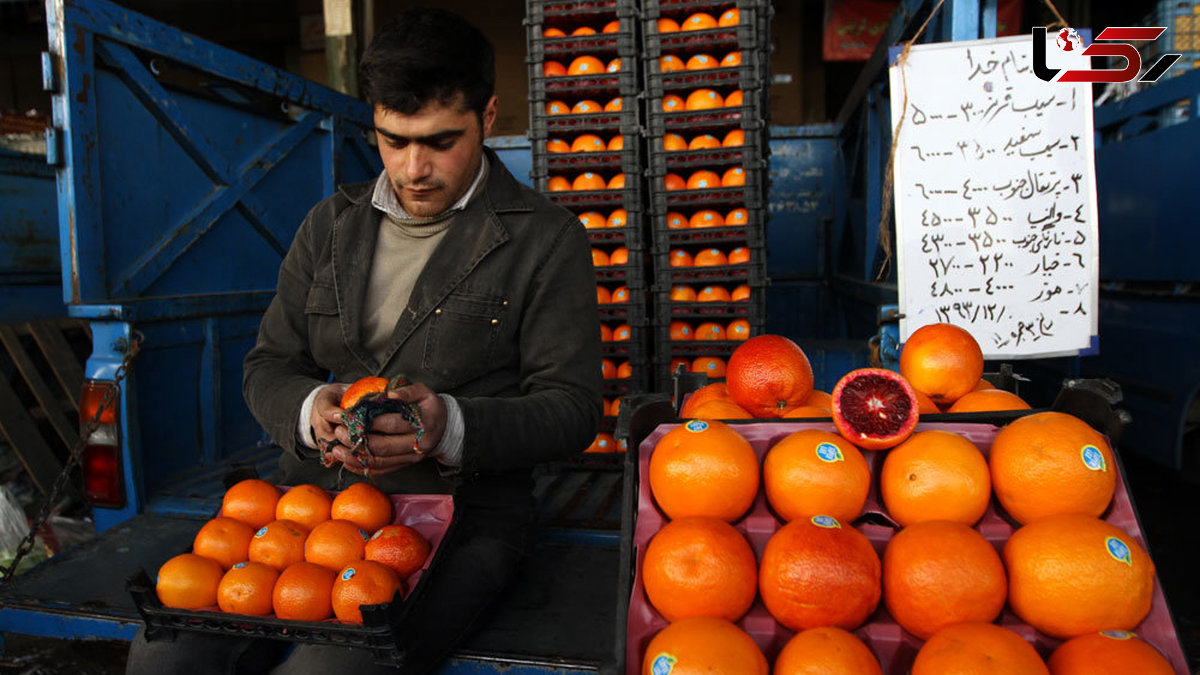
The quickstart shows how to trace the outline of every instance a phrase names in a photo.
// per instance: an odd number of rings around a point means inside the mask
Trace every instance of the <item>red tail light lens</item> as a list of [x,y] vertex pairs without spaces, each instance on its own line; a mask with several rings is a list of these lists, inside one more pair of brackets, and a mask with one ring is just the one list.
[[119,387],[113,382],[88,380],[83,383],[79,410],[81,426],[94,416],[105,396],[109,391],[113,391],[112,404],[101,414],[100,424],[117,424],[117,412],[119,405]]
[[98,427],[90,434],[84,447],[81,459],[85,495],[89,502],[96,506],[118,508],[125,504],[125,498],[121,462],[121,446],[118,422],[119,388],[114,382],[88,380],[84,382],[80,402],[80,418],[81,430],[96,413],[105,397],[112,391],[111,404],[100,414]]

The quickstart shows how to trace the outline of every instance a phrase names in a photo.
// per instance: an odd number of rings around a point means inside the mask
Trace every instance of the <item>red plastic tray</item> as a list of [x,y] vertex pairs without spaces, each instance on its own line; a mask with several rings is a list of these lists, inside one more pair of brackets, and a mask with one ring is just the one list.
[[[650,497],[648,477],[649,459],[659,439],[678,425],[660,425],[639,447],[637,514],[634,536],[635,576],[629,605],[626,640],[626,672],[640,672],[643,653],[651,638],[669,623],[648,603],[640,576],[645,545],[668,520]],[[885,675],[907,675],[923,641],[905,631],[889,616],[881,598],[878,609],[856,633],[878,658]],[[1178,675],[1190,675],[1187,666],[1157,575],[1150,613],[1134,632],[1161,651]],[[748,614],[736,623],[754,639],[771,663],[794,633],[776,622],[767,611],[760,598],[756,600]],[[760,560],[769,538],[784,524],[769,508],[762,488],[749,512],[733,524],[747,539]],[[819,429],[837,433],[831,423],[758,422],[732,425],[753,446],[761,461],[770,447],[787,435],[803,429]],[[1146,549],[1146,544],[1125,484],[1124,475],[1119,473],[1114,499],[1103,519],[1127,532]],[[943,423],[920,423],[916,431],[939,429],[962,434],[987,455],[999,428],[989,424]],[[1021,635],[1032,644],[1044,659],[1063,641],[1042,634],[1021,620],[1006,607],[997,622]],[[976,529],[1000,551],[1016,527],[1000,513],[994,498]],[[882,505],[877,478],[886,452],[863,451],[874,479],[863,512],[892,522]],[[871,541],[882,558],[884,547],[899,527],[862,523],[854,526]]]

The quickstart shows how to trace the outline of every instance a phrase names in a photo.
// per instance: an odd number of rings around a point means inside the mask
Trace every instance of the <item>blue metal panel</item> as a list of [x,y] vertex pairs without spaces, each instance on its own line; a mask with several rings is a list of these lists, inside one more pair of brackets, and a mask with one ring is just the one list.
[[487,139],[486,144],[493,149],[509,171],[519,181],[528,187],[534,187],[530,174],[532,170],[532,159],[531,144],[526,136],[501,136]]
[[141,625],[141,620],[124,620],[75,614],[64,614],[7,608],[0,608],[0,632],[9,632],[74,640],[102,639],[131,641]]
[[58,254],[59,250],[54,177],[53,169],[46,164],[44,156],[23,154],[0,149],[0,289],[5,299],[0,305],[0,323],[64,316],[66,312],[61,300],[61,270]]
[[833,213],[834,154],[836,150],[836,129],[831,125],[816,125],[805,127],[771,127],[770,185],[768,199],[770,214],[767,233],[768,257],[768,275],[772,280],[822,278],[826,271],[825,263],[829,221]]

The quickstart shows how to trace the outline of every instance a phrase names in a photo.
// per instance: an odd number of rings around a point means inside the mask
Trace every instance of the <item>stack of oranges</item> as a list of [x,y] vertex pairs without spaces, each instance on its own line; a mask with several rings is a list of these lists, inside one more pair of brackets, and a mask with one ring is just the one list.
[[305,621],[320,621],[333,617],[346,623],[363,623],[360,606],[389,602],[406,591],[406,584],[427,563],[431,544],[418,530],[393,521],[393,500],[368,483],[358,483],[333,496],[315,485],[298,485],[285,491],[261,479],[246,479],[227,489],[219,515],[202,526],[195,536],[192,551],[167,560],[159,569],[155,589],[164,606],[185,609],[219,608],[221,612]]
[[[651,667],[667,658],[731,672],[776,672],[910,672],[914,675],[954,672],[1037,673],[1175,673],[1160,649],[1171,648],[1170,637],[1147,622],[1155,593],[1154,564],[1137,540],[1131,504],[1115,501],[1116,459],[1105,438],[1079,419],[1056,412],[1023,415],[1003,428],[922,429],[889,451],[862,451],[825,422],[787,433],[764,425],[732,426],[718,420],[788,415],[803,408],[828,412],[844,403],[812,388],[811,370],[784,338],[768,335],[749,340],[729,361],[726,380],[700,388],[683,403],[681,425],[654,435],[652,453],[641,472],[655,508],[639,512],[637,542],[644,539],[638,573],[645,591],[640,601],[654,611],[648,634],[631,646],[629,661]],[[973,343],[937,350],[952,367],[970,358]],[[739,652],[742,669],[726,670],[721,656],[709,652],[715,643]],[[746,606],[744,584],[756,575],[758,595]],[[750,543],[751,563],[726,523]],[[778,640],[783,629],[797,632],[785,645]],[[736,636],[748,635],[758,654]],[[867,622],[882,626],[877,630],[858,630]],[[979,379],[973,369],[955,377]]]

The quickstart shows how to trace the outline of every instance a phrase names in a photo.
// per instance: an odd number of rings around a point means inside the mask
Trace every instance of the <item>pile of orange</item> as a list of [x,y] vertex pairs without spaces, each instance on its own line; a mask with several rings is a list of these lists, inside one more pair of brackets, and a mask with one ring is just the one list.
[[[403,592],[403,581],[423,566],[430,553],[430,543],[419,533],[403,525],[392,525],[393,509],[391,499],[369,483],[357,483],[334,496],[314,485],[298,485],[285,492],[263,480],[247,479],[229,488],[224,495],[220,515],[202,526],[193,540],[193,551],[170,559],[159,568],[155,587],[160,601],[169,608],[201,609],[215,606],[225,612],[317,622],[335,616],[342,621],[362,623],[358,605],[390,602],[397,591]],[[377,383],[364,382],[346,392],[351,400],[378,389]]]

